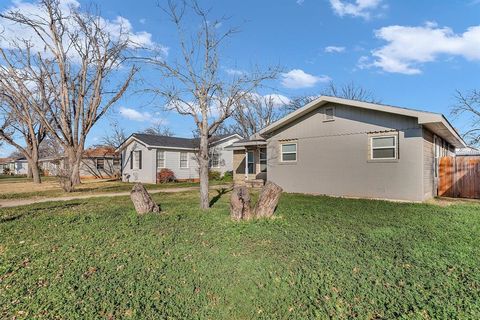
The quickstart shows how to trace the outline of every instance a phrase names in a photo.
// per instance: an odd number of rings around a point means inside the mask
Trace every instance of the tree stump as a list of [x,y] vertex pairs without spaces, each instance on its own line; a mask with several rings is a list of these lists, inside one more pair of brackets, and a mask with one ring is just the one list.
[[230,214],[232,220],[247,220],[252,217],[251,202],[250,195],[248,190],[246,186],[235,185],[233,189],[231,197],[230,206]]
[[143,214],[153,212],[160,212],[160,207],[155,203],[150,195],[147,191],[145,187],[140,183],[136,183],[133,187],[130,196],[133,203],[135,207],[136,212],[139,214]]
[[262,189],[261,193],[258,200],[254,210],[254,214],[256,218],[261,218],[265,217],[268,218],[272,216],[276,208],[283,189],[279,186],[272,182],[268,181]]

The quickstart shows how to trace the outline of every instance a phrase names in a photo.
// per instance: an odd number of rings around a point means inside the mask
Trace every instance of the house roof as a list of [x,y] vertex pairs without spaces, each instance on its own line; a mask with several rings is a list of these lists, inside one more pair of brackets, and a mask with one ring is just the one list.
[[279,120],[266,127],[258,132],[259,135],[263,136],[292,122],[310,112],[328,103],[341,104],[360,108],[373,110],[395,114],[417,118],[418,119],[418,123],[423,125],[428,129],[446,140],[451,144],[457,148],[466,146],[466,144],[458,133],[443,115],[439,113],[418,110],[381,104],[370,103],[334,97],[328,96],[320,96],[320,97],[307,104],[303,107],[291,113]]
[[115,152],[115,148],[108,146],[99,146],[97,147],[93,147],[86,149],[83,153],[83,157],[89,158],[102,157],[115,157],[119,155]]
[[[199,144],[199,138],[185,138],[159,135],[139,133],[134,133],[122,143],[122,145],[116,150],[117,152],[125,147],[132,140],[136,140],[144,144],[148,147],[159,147],[177,149],[183,149],[194,150],[198,148]],[[225,135],[219,135],[211,138],[211,143],[216,144],[222,141],[226,140],[231,137],[237,137],[242,140],[242,137],[237,134],[227,134]]]
[[8,157],[6,158],[0,158],[0,164],[6,164],[11,162],[15,160],[14,158]]

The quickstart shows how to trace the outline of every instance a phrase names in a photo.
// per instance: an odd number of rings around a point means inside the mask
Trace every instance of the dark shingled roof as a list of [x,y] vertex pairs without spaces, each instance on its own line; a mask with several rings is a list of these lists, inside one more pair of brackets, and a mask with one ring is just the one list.
[[[153,146],[163,147],[182,148],[186,148],[191,149],[198,148],[199,142],[199,138],[184,138],[168,136],[155,135],[151,134],[135,133],[132,136],[143,142],[148,145]],[[216,136],[211,140],[217,141],[232,135],[231,133],[226,135],[220,135]]]

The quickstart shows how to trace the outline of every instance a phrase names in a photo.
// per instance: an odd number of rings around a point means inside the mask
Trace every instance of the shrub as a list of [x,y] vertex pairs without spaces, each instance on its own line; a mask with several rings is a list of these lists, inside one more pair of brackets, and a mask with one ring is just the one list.
[[209,171],[209,180],[221,180],[221,173],[217,171]]
[[225,172],[222,178],[223,181],[227,181],[228,182],[233,181],[233,171],[229,171]]
[[169,169],[161,169],[161,171],[159,172],[157,172],[157,183],[165,183],[177,181],[175,175],[173,171]]
[[10,168],[6,167],[3,169],[3,174],[8,175],[10,175],[11,171],[10,172]]

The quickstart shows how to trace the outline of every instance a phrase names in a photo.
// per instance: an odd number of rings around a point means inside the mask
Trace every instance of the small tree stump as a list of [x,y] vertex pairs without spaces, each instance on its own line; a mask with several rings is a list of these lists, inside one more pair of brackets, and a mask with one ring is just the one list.
[[252,216],[251,205],[251,201],[249,192],[246,186],[235,185],[233,189],[231,197],[230,206],[230,212],[232,220],[249,220]]
[[160,207],[155,203],[150,195],[147,191],[145,187],[140,183],[136,183],[133,187],[131,193],[130,192],[131,199],[135,207],[136,212],[139,214],[143,214],[153,212],[160,212]]
[[261,193],[258,200],[254,210],[254,214],[256,218],[261,218],[265,217],[268,218],[272,216],[276,208],[283,189],[275,183],[268,181],[262,189]]

